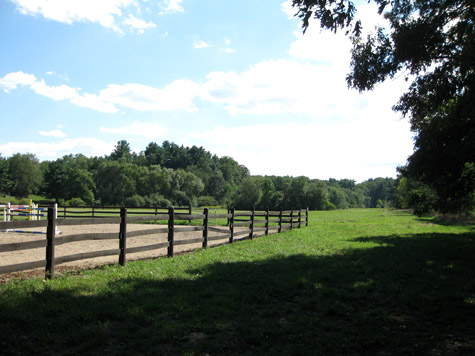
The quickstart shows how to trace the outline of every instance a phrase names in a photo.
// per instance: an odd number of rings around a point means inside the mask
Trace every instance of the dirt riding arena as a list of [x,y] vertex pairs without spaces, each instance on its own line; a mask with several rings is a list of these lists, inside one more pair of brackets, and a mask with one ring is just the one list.
[[[93,240],[67,243],[55,246],[55,257],[71,255],[79,253],[115,249],[119,249],[119,239],[113,240]],[[4,266],[21,263],[43,260],[45,259],[45,248],[32,249],[10,252],[0,252],[0,266]],[[115,232],[119,233],[119,224],[97,224],[95,225],[59,226],[60,236],[65,236],[86,233],[110,233]],[[40,231],[45,233],[0,232],[0,244],[5,244],[31,241],[46,240],[46,227],[42,228],[20,229],[24,231]],[[118,263],[118,255],[116,256],[111,256],[88,259],[61,264],[59,270],[70,269],[84,269],[96,267],[102,265]],[[167,241],[167,233],[158,234],[127,238],[127,248],[132,247],[149,245],[161,243]],[[142,259],[153,258],[167,255],[167,248],[161,248],[156,250],[127,254],[127,261]],[[156,229],[161,225],[141,224],[127,224],[127,232],[134,231]],[[202,236],[202,231],[195,231],[193,232],[179,232],[175,233],[175,240],[185,240]],[[203,243],[193,243],[195,244],[180,245],[174,246],[174,252],[179,253],[197,249],[201,247]],[[227,241],[227,238],[222,240],[208,242],[208,246],[220,244]],[[224,235],[222,233],[218,233],[209,231],[208,236]],[[34,271],[38,273],[44,273],[44,268]],[[225,227],[218,227],[224,230]]]

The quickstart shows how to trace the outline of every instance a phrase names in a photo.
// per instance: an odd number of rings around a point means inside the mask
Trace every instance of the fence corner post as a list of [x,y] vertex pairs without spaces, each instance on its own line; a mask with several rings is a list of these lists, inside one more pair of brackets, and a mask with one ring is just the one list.
[[168,210],[168,216],[169,214],[168,221],[168,244],[169,242],[168,249],[168,257],[173,257],[174,253],[174,223],[175,225],[174,218],[174,209],[175,208],[171,207]]
[[254,231],[254,227],[255,211],[255,207],[253,207],[251,214],[250,220],[250,224],[249,229],[250,227],[249,238],[252,239],[253,239]]
[[232,207],[230,211],[231,213],[231,217],[229,218],[230,234],[229,243],[233,243],[234,241],[234,227],[235,209],[233,208]]
[[48,218],[47,233],[46,259],[45,276],[46,279],[52,279],[54,276],[54,271],[55,263],[54,259],[55,249],[56,219],[55,210],[54,208],[48,208],[48,213],[47,220]]
[[127,216],[127,208],[122,207],[120,211],[120,216],[121,220],[120,224],[119,243],[119,265],[124,266],[126,262],[126,240],[127,220],[126,222]]
[[208,247],[208,235],[209,217],[209,209],[204,207],[203,229],[203,237],[202,248],[204,248],[204,249]]
[[305,226],[308,226],[309,216],[309,209],[307,206],[306,211],[306,222]]

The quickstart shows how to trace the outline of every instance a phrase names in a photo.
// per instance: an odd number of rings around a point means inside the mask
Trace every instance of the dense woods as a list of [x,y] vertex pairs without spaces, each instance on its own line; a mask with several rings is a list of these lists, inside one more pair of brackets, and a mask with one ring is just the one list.
[[231,158],[213,155],[202,147],[185,147],[166,141],[159,145],[153,141],[139,154],[131,151],[128,141],[118,142],[109,156],[90,158],[80,154],[64,156],[53,161],[40,162],[33,154],[15,154],[8,158],[0,156],[0,192],[18,197],[26,197],[33,193],[42,195],[50,202],[71,205],[121,205],[133,207],[152,206],[211,206],[220,205],[244,209],[271,209],[308,207],[313,210],[329,210],[334,209],[387,207],[395,205],[395,180],[391,178],[376,178],[357,184],[354,180],[344,179],[317,180],[304,177],[250,176],[248,169]]

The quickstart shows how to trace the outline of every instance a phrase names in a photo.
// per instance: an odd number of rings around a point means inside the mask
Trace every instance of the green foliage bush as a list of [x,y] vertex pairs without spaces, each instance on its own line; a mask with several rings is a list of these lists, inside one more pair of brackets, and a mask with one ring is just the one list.
[[218,204],[217,200],[212,196],[202,196],[197,199],[197,206],[201,207],[206,206],[217,206]]
[[80,198],[73,198],[69,200],[64,203],[68,206],[75,207],[84,206],[87,204]]
[[158,194],[153,194],[145,197],[146,206],[150,207],[154,207],[167,208],[173,206],[172,202],[169,200]]
[[128,207],[136,207],[134,208],[144,207],[148,204],[146,204],[146,199],[143,197],[137,194],[134,195],[125,199],[125,206]]

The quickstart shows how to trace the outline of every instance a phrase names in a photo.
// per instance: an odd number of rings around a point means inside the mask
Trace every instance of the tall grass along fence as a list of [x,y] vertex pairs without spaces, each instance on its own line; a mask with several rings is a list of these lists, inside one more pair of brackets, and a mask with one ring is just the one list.
[[[167,212],[160,214],[153,212],[141,212],[139,216],[131,216],[127,208],[120,208],[120,217],[115,217],[63,219],[57,217],[57,211],[53,208],[48,208],[47,220],[35,221],[20,221],[0,222],[0,230],[6,229],[46,227],[46,239],[33,241],[0,244],[0,252],[9,252],[41,248],[45,248],[45,259],[29,262],[4,266],[0,266],[0,274],[18,272],[45,267],[45,276],[48,280],[54,277],[55,267],[64,263],[106,256],[118,256],[118,263],[124,267],[128,254],[167,248],[167,257],[173,257],[175,246],[182,245],[201,243],[203,248],[207,248],[210,241],[222,241],[221,243],[232,243],[237,240],[252,239],[259,233],[267,236],[272,233],[279,233],[297,227],[308,226],[308,208],[304,209],[284,211],[237,211],[230,209],[227,214],[210,214],[207,208],[197,214],[185,214],[177,212],[175,208],[168,208]],[[75,242],[89,240],[117,240],[118,244],[117,248],[113,249],[79,253],[55,258],[55,246]],[[75,225],[94,225],[97,224],[117,224],[119,233],[85,233],[63,236],[57,236],[58,226]],[[127,248],[127,239],[161,233],[167,233],[167,242]],[[128,223],[150,222],[164,221],[166,226],[153,229],[127,232]],[[201,224],[193,226],[176,226],[177,220],[200,220]],[[175,234],[180,232],[193,232],[197,235],[187,239],[175,240]],[[227,226],[210,226],[209,219],[227,219]],[[214,232],[218,235],[210,236],[208,232]]]

